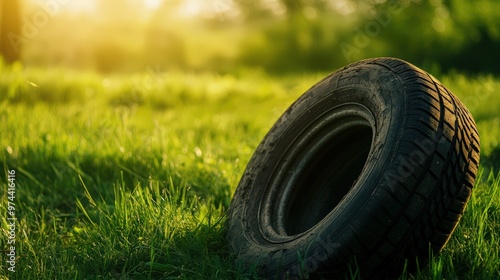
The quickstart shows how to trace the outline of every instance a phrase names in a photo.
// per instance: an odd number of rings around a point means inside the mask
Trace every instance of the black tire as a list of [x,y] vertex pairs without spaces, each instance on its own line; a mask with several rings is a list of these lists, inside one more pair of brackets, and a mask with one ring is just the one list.
[[479,137],[471,115],[461,102],[432,76],[405,61],[392,58],[378,58],[365,60],[346,66],[317,83],[289,107],[267,134],[249,162],[236,191],[229,210],[227,239],[239,262],[256,269],[260,276],[268,278],[293,279],[319,276],[329,278],[341,277],[356,268],[363,278],[376,278],[401,273],[404,264],[425,264],[431,251],[436,254],[443,248],[458,223],[473,188],[479,161]]

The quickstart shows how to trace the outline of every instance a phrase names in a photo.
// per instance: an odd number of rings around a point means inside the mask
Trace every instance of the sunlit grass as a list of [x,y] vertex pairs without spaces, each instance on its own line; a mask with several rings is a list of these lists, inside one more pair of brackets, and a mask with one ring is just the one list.
[[[235,188],[248,160],[266,132],[283,111],[303,92],[324,75],[270,77],[258,72],[246,72],[230,75],[203,73],[161,72],[151,68],[139,74],[102,76],[92,73],[26,68],[16,65],[0,67],[0,158],[4,170],[15,169],[17,173],[18,259],[15,279],[141,279],[145,278],[218,279],[252,278],[234,265],[224,240],[225,214]],[[499,140],[498,94],[493,92],[486,98],[479,97],[478,106],[470,108],[477,117],[482,143],[482,165],[478,182],[465,214],[450,242],[441,255],[434,258],[427,270],[405,277],[421,279],[486,279],[498,277],[499,258],[497,249],[500,245],[499,174],[498,163]],[[441,79],[463,100],[500,82],[491,77],[473,79],[461,76],[450,76]],[[6,179],[1,184],[0,214],[6,211]],[[3,262],[0,275],[8,275]],[[0,248],[7,246],[2,238]]]

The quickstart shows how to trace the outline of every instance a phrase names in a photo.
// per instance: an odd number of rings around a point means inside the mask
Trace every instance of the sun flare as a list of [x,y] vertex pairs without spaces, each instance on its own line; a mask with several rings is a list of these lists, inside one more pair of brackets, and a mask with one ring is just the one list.
[[155,9],[159,7],[162,3],[162,0],[144,0],[144,2],[145,6],[149,9]]

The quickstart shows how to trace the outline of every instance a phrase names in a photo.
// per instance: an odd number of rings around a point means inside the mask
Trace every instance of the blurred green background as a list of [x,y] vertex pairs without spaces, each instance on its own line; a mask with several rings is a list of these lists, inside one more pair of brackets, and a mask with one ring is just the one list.
[[143,71],[147,68],[163,71],[171,69],[195,71],[213,71],[224,73],[253,68],[272,73],[331,71],[356,60],[369,57],[392,56],[407,60],[432,72],[448,72],[453,69],[465,73],[499,73],[500,19],[500,4],[495,0],[306,0],[1,0],[1,53],[7,62],[19,60],[27,66],[53,66],[91,69],[106,73]]

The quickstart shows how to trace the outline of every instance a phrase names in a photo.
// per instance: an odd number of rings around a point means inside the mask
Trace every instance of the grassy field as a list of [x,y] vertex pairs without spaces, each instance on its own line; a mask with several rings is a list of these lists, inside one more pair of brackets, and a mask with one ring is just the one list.
[[[102,76],[93,73],[51,69],[25,69],[20,65],[0,66],[0,161],[3,167],[0,195],[0,214],[2,225],[0,279],[241,279],[254,277],[234,265],[224,240],[225,214],[239,179],[254,150],[269,128],[290,103],[326,74],[315,74],[274,77],[251,71],[230,75],[199,73],[160,73],[149,67],[139,74],[126,76]],[[450,241],[440,256],[436,256],[425,270],[413,275],[402,275],[401,279],[492,279],[500,277],[500,96],[497,90],[500,86],[500,79],[487,76],[474,77],[453,74],[439,78],[470,107],[477,122],[481,138],[481,167],[475,189],[464,216]],[[17,219],[15,235],[15,272],[8,271],[9,235],[8,219],[13,213]],[[8,191],[8,172],[15,170],[15,193]],[[8,210],[9,196],[16,205]]]

